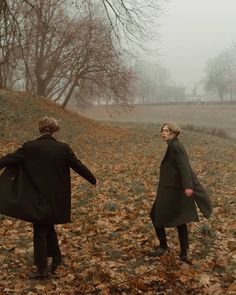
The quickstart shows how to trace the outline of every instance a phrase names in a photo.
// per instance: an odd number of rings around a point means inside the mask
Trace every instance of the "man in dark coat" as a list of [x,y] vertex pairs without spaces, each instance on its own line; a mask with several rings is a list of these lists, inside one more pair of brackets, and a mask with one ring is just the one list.
[[55,229],[53,224],[61,224],[70,222],[71,218],[71,192],[70,169],[71,168],[80,175],[92,184],[96,186],[96,179],[86,166],[78,159],[68,145],[55,139],[54,135],[60,128],[58,123],[53,117],[42,117],[39,122],[39,129],[40,135],[37,139],[25,143],[17,150],[13,153],[5,156],[0,159],[0,169],[7,167],[0,177],[0,213],[2,214],[33,223],[34,257],[34,262],[37,267],[37,272],[31,274],[31,278],[42,279],[48,277],[47,257],[52,257],[52,263],[51,268],[54,272],[56,267],[62,263],[61,254]]
[[206,193],[191,168],[186,151],[184,147],[177,137],[181,131],[176,124],[171,122],[162,124],[161,133],[163,140],[167,142],[168,146],[160,167],[160,175],[156,198],[150,214],[157,236],[160,242],[160,246],[150,255],[157,256],[164,254],[168,248],[167,243],[165,228],[172,227],[176,227],[178,232],[180,245],[180,258],[182,261],[189,262],[187,257],[189,245],[187,223],[199,221],[196,206],[196,202],[206,218],[210,217],[212,210],[210,201]]

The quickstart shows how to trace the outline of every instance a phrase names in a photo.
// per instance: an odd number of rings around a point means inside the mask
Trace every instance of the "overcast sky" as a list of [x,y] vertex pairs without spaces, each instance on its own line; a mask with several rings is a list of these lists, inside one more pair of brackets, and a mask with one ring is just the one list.
[[216,56],[223,51],[231,46],[233,42],[236,42],[236,0],[168,0],[166,4],[166,11],[161,23],[160,33],[160,37],[158,45],[161,63],[170,70],[173,80],[179,85],[186,86],[188,91],[190,89],[204,77],[204,70],[206,61],[210,58]]

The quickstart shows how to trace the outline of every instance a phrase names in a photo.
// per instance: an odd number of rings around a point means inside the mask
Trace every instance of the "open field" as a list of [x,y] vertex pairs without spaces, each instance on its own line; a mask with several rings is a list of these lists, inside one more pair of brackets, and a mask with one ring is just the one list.
[[228,105],[230,104],[222,105],[205,105],[200,105],[135,105],[129,112],[121,108],[117,108],[110,106],[97,106],[78,108],[77,111],[84,116],[97,120],[113,122],[139,122],[156,123],[160,124],[163,122],[168,120],[175,121],[182,126],[185,125],[193,125],[199,127],[216,128],[220,128],[227,132],[231,137],[236,137],[236,104]]

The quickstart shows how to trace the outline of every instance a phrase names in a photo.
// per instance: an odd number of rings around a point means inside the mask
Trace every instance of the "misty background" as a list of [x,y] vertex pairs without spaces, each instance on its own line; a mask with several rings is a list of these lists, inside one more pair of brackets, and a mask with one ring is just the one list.
[[[236,2],[232,0],[225,1],[219,0],[203,0],[197,1],[191,0],[171,1],[165,2],[164,13],[161,18],[160,25],[157,29],[158,39],[154,42],[150,42],[148,46],[155,51],[152,56],[143,56],[143,62],[148,64],[149,70],[157,62],[169,72],[169,80],[167,84],[178,87],[182,87],[185,94],[196,100],[196,95],[202,96],[200,100],[217,100],[217,92],[214,87],[210,87],[212,91],[206,93],[207,76],[206,71],[210,60],[218,58],[221,54],[235,46],[236,36],[236,20],[235,16],[236,6]],[[234,72],[230,79],[234,81],[230,83],[235,85],[236,76],[234,68]],[[234,57],[231,61],[231,67],[235,62]],[[169,100],[175,100],[174,98]]]
[[232,0],[197,0],[185,0],[177,1],[171,0],[166,3],[165,16],[162,21],[160,36],[160,44],[155,46],[159,48],[160,60],[171,72],[173,80],[179,85],[184,85],[187,89],[188,94],[195,85],[204,79],[205,69],[207,60],[215,57],[228,48],[236,41],[236,19],[235,15],[236,7],[236,1]]
[[[1,0],[0,8],[0,88],[27,92],[33,95],[45,97],[59,104],[64,108],[72,108],[95,119],[119,119],[119,116],[107,113],[107,106],[111,106],[116,110],[118,105],[125,110],[126,120],[145,118],[155,122],[167,118],[181,122],[185,118],[185,124],[202,124],[220,128],[223,121],[234,126],[236,91],[236,21],[234,14],[236,7],[236,2],[232,0],[183,0],[179,1],[153,0],[135,0],[131,2],[126,0],[79,0],[75,1],[61,0]],[[141,115],[140,106],[149,106],[152,110]],[[204,118],[200,116],[206,108],[208,109]],[[157,115],[163,105],[167,105],[166,111],[162,108],[161,113]],[[106,110],[99,115],[101,105]],[[210,118],[216,119],[217,113],[217,120],[210,122]],[[181,109],[178,117],[177,108]],[[224,113],[226,117],[218,117]],[[197,110],[197,105],[202,105]],[[195,114],[196,120],[192,121]]]

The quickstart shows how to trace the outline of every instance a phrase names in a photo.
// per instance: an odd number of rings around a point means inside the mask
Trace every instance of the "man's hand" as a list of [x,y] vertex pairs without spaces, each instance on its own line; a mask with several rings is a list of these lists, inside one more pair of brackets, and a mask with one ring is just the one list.
[[193,193],[193,190],[188,188],[186,188],[185,187],[184,192],[187,197],[191,197]]

